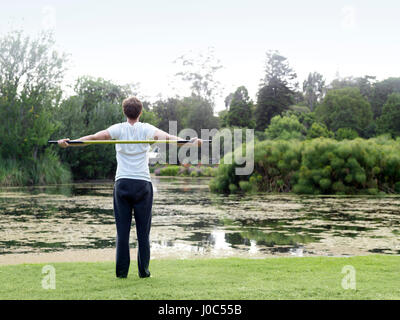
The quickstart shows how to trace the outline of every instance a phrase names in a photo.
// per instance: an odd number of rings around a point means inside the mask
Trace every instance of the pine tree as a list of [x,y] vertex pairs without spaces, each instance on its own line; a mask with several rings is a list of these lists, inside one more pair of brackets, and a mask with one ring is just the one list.
[[268,125],[273,116],[283,114],[293,102],[293,96],[298,85],[295,81],[297,75],[289,65],[287,59],[276,51],[269,51],[267,54],[267,59],[265,72],[265,76],[262,80],[257,99],[257,106],[255,111],[256,121],[256,130],[263,131]]

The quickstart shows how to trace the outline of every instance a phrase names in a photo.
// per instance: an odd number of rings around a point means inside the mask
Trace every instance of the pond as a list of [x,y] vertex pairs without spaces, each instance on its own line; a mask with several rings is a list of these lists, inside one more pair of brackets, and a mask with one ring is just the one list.
[[[152,257],[223,257],[232,256],[261,258],[268,256],[336,256],[363,255],[373,253],[400,254],[400,197],[392,196],[379,197],[365,196],[300,196],[289,194],[261,194],[245,196],[235,195],[228,196],[211,194],[208,188],[209,178],[186,178],[152,177],[155,190],[151,236]],[[113,181],[42,187],[3,188],[0,193],[0,255],[4,257],[13,254],[53,252],[94,249],[113,249],[115,245],[115,229],[112,205]],[[133,226],[131,236],[131,247],[136,248],[136,234]]]

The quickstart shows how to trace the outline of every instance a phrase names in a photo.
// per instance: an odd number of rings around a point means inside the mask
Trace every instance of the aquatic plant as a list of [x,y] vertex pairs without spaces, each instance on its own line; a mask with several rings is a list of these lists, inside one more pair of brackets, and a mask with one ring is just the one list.
[[214,179],[210,183],[211,191],[221,193],[250,192],[256,191],[265,192],[293,192],[301,194],[376,194],[380,192],[391,193],[400,193],[400,141],[380,137],[375,139],[360,139],[338,141],[327,138],[321,138],[303,141],[285,140],[264,141],[256,143],[254,147],[254,170],[252,174],[247,176],[239,176],[235,174],[236,164],[221,164]]

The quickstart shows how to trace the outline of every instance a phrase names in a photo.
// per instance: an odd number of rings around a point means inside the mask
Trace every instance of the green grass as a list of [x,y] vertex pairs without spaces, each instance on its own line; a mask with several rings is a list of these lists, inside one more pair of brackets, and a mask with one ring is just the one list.
[[[114,275],[115,264],[111,262],[93,263],[52,263],[56,271],[56,289],[44,290],[41,285],[43,277],[42,268],[45,264],[6,265],[0,267],[0,299],[400,299],[400,256],[373,255],[369,256],[342,258],[320,257],[251,259],[230,258],[226,259],[160,260],[151,260],[152,278],[140,279],[137,275],[136,263],[132,262],[129,277],[125,279],[117,279]],[[345,265],[352,265],[356,271],[356,290],[344,290],[341,285],[344,274],[340,273]]]

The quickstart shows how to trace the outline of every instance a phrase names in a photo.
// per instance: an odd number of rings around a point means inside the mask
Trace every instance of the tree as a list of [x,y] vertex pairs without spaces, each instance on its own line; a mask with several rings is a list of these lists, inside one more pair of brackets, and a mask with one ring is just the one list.
[[381,116],[377,119],[378,131],[379,134],[389,133],[393,136],[400,136],[400,93],[392,93],[388,98],[386,102],[383,107],[383,111]]
[[42,33],[34,39],[24,35],[21,31],[14,31],[0,38],[0,95],[2,102],[0,113],[1,156],[6,159],[11,158],[18,161],[27,161],[29,166],[38,159],[43,152],[48,139],[56,128],[56,124],[53,120],[53,111],[60,101],[61,95],[60,85],[63,79],[67,59],[65,54],[59,54],[54,48],[55,43],[51,33]]
[[297,75],[290,66],[286,57],[282,56],[277,50],[271,50],[266,52],[266,57],[267,55],[265,70],[265,75],[261,82],[261,86],[268,85],[272,81],[276,81],[281,83],[288,88],[293,91],[297,88],[298,84],[299,83],[295,82]]
[[272,118],[277,115],[281,115],[284,111],[288,110],[288,108],[292,103],[292,92],[289,88],[279,81],[274,79],[269,82],[269,84],[261,88],[258,93],[257,99],[257,103],[255,111],[256,125],[256,130],[263,131],[269,124]]
[[159,121],[158,117],[157,116],[154,111],[144,107],[144,105],[143,104],[142,114],[140,117],[140,122],[147,123],[151,124],[157,127],[158,127]]
[[262,131],[268,126],[273,116],[282,114],[293,102],[294,89],[295,90],[298,84],[293,81],[296,79],[296,75],[289,65],[286,58],[282,56],[276,51],[269,51],[267,54],[267,59],[265,72],[265,76],[261,83],[261,86],[258,92],[257,99],[257,104],[255,112],[256,120],[256,129]]
[[[316,120],[315,112],[309,112],[309,111],[308,107],[292,106],[290,106],[289,110],[288,110],[282,115],[288,116],[295,115],[298,119],[301,124],[308,130]],[[302,109],[305,108],[306,110]]]
[[339,77],[333,80],[329,86],[328,90],[334,90],[346,88],[358,88],[362,96],[368,100],[372,107],[373,113],[374,111],[373,102],[372,104],[375,89],[376,81],[376,77],[374,76],[365,75],[364,77],[355,77],[351,76],[343,78]]
[[[121,103],[125,98],[134,94],[129,86],[125,85],[118,85],[101,78],[96,79],[89,77],[81,77],[76,81],[75,90],[76,94],[64,100],[61,104],[57,111],[57,120],[62,124],[58,130],[54,133],[54,138],[63,137],[73,139],[103,130],[116,123],[125,121]],[[114,146],[101,146],[101,153],[99,146],[92,146],[89,148],[72,148],[67,150],[59,150],[60,158],[71,167],[74,179],[110,178],[114,175],[116,167]],[[151,117],[150,111],[143,110],[144,117]]]
[[208,49],[206,53],[201,53],[196,56],[192,56],[187,54],[179,57],[173,63],[178,63],[182,65],[183,70],[174,75],[177,76],[182,80],[190,83],[190,88],[192,92],[192,95],[198,96],[208,101],[214,107],[215,98],[219,93],[221,83],[215,79],[215,75],[218,70],[222,68],[222,66],[219,60],[215,58],[213,47]]
[[343,140],[352,140],[357,138],[358,137],[359,137],[358,133],[354,130],[349,128],[339,128],[336,133],[336,139],[340,141]]
[[189,128],[195,130],[198,136],[202,135],[201,134],[201,129],[209,129],[218,128],[218,118],[213,115],[213,107],[210,101],[195,95],[191,95],[193,96],[182,98],[182,109],[186,109],[182,113],[183,117],[184,115],[183,122],[182,120],[184,128]]
[[315,122],[314,122],[308,130],[307,135],[307,139],[311,139],[323,137],[328,138],[332,138],[334,137],[334,133],[331,131],[329,131],[325,125],[321,123]]
[[85,121],[87,126],[89,122],[89,117],[93,111],[93,109],[100,103],[106,102],[112,104],[121,104],[124,99],[131,95],[136,95],[136,91],[138,84],[124,85],[123,86],[115,84],[110,81],[106,80],[102,78],[95,78],[88,76],[84,76],[78,78],[75,85],[75,91],[77,95],[83,98],[83,102],[82,111],[87,111]]
[[219,127],[221,128],[225,128],[229,126],[228,121],[228,110],[223,110],[219,112],[218,113],[218,119]]
[[226,110],[228,110],[233,98],[234,93],[230,93],[229,95],[225,97],[224,102]]
[[373,93],[371,99],[371,104],[375,119],[381,116],[383,107],[387,100],[389,96],[393,93],[400,93],[400,78],[388,78],[388,79],[375,83]]
[[303,83],[303,92],[306,103],[310,110],[314,111],[315,106],[321,101],[325,93],[325,81],[322,75],[316,72],[312,73],[309,73],[308,78]]
[[317,119],[325,124],[329,130],[336,131],[340,128],[348,128],[353,129],[358,132],[362,136],[364,136],[365,130],[372,122],[372,113],[370,104],[361,94],[358,88],[343,88],[345,89],[330,90],[327,94],[321,105],[317,106],[316,113]]
[[358,88],[363,96],[369,100],[373,93],[373,88],[377,77],[373,76],[366,75],[363,77],[355,77],[351,76],[343,78],[338,77],[332,81],[329,87],[330,90],[334,90],[346,88],[350,87],[353,88]]
[[267,138],[272,139],[280,139],[284,140],[297,139],[303,139],[306,131],[305,127],[300,123],[296,116],[293,115],[289,116],[284,116],[282,117],[278,115],[272,118],[269,126],[265,131]]
[[255,126],[252,119],[252,103],[249,97],[247,89],[243,86],[240,86],[233,94],[232,99],[229,106],[228,116],[227,121],[229,126],[243,127],[247,127],[251,128]]
[[184,128],[183,119],[183,114],[181,113],[182,105],[181,107],[182,101],[176,98],[169,98],[165,100],[159,100],[155,102],[153,106],[153,110],[158,120],[158,127],[163,130],[167,132],[169,131],[169,121],[177,121],[177,126],[178,132]]

